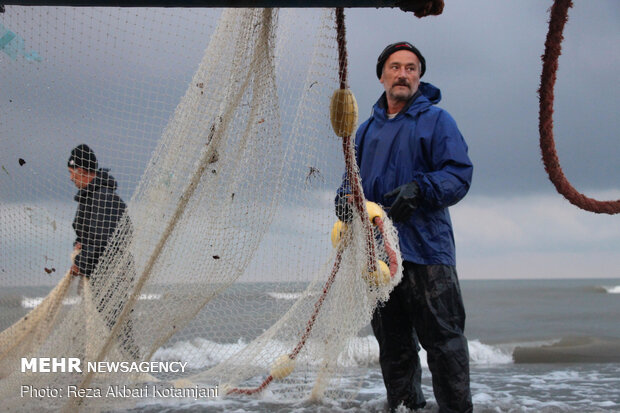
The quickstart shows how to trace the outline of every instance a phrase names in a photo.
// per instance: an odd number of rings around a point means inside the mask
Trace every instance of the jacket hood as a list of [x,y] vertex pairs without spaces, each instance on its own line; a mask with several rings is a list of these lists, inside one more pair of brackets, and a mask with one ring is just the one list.
[[[406,113],[412,116],[427,109],[432,105],[438,104],[441,100],[441,92],[439,88],[427,82],[420,82],[418,89],[418,93],[415,94],[412,101],[400,112],[402,113]],[[372,116],[383,120],[387,120],[386,105],[387,107],[385,91],[373,107]]]
[[115,191],[117,187],[117,182],[113,176],[109,174],[109,169],[99,169],[94,179],[90,182],[88,186],[78,191],[75,197],[76,201],[80,202],[89,198],[95,192],[103,188],[106,188],[112,191]]
[[438,104],[441,100],[441,93],[440,89],[433,85],[429,83],[425,82],[420,82],[419,89],[424,97],[426,97],[433,105]]

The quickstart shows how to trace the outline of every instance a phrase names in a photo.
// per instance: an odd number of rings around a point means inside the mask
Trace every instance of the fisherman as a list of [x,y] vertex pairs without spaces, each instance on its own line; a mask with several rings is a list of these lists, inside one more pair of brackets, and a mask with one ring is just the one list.
[[[73,223],[76,235],[74,246],[74,258],[71,273],[75,276],[90,278],[107,248],[109,248],[108,257],[121,252],[131,237],[131,223],[127,222],[123,227],[124,236],[115,237],[113,245],[109,245],[117,228],[123,218],[128,219],[125,214],[127,206],[116,192],[118,182],[109,174],[107,169],[100,169],[95,154],[87,144],[80,144],[72,150],[68,162],[68,167],[71,180],[79,190],[74,199],[79,203]],[[106,304],[113,299],[117,302],[111,316],[106,318],[106,324],[111,330],[127,299],[135,273],[132,258],[128,257],[126,269],[114,275],[113,289],[104,295],[101,302],[96,302],[97,310],[101,312]],[[139,351],[133,340],[133,321],[129,317],[124,324],[118,337],[124,350],[133,359],[138,359]]]
[[94,153],[88,145],[82,144],[72,149],[68,164],[71,182],[79,189],[74,199],[79,203],[72,226],[76,234],[76,239],[74,243],[74,250],[77,254],[74,259],[74,263],[71,269],[72,275],[89,277],[95,268],[118,224],[126,209],[126,205],[116,192],[117,184],[115,179],[104,169],[99,169],[97,159]]
[[[398,230],[400,248],[403,258],[403,278],[391,293],[387,302],[376,309],[371,324],[380,349],[380,362],[390,410],[394,411],[401,405],[413,410],[426,406],[421,386],[421,368],[418,353],[418,340],[427,353],[428,365],[432,375],[433,391],[441,413],[473,411],[470,388],[468,346],[464,333],[465,313],[456,269],[454,237],[448,208],[461,200],[469,190],[472,178],[473,166],[468,156],[468,148],[454,120],[446,111],[435,106],[441,99],[440,89],[419,80],[426,72],[426,62],[419,50],[407,41],[389,44],[377,58],[376,73],[385,91],[373,107],[371,117],[360,126],[355,137],[356,158],[366,199],[384,206]],[[340,220],[348,222],[353,218],[346,175],[336,197],[336,213]]]

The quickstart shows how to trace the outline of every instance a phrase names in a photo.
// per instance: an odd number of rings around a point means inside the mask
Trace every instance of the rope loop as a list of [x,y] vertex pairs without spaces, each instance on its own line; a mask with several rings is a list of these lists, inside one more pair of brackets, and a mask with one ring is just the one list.
[[587,197],[576,190],[565,177],[561,168],[555,147],[553,132],[553,116],[554,88],[558,66],[558,59],[561,54],[561,43],[563,39],[563,30],[568,18],[568,10],[572,5],[572,0],[556,0],[551,8],[550,15],[549,29],[545,44],[545,52],[542,58],[543,64],[540,87],[538,91],[540,104],[539,115],[539,122],[540,144],[544,166],[549,178],[558,192],[574,205],[584,210],[596,213],[616,214],[620,212],[620,200],[612,201],[600,201]]

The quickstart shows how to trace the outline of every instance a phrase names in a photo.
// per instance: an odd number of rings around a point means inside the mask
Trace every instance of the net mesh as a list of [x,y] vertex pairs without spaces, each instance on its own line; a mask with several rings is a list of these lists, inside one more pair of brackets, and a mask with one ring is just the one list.
[[[9,7],[0,17],[1,139],[0,204],[0,307],[0,399],[10,409],[111,408],[131,405],[139,398],[107,393],[111,387],[139,391],[147,383],[166,389],[218,388],[218,397],[250,397],[266,389],[282,400],[318,399],[343,391],[337,380],[362,352],[377,351],[364,333],[375,309],[399,280],[400,261],[395,230],[384,215],[381,226],[368,226],[366,209],[353,207],[353,220],[331,239],[334,197],[345,170],[342,140],[334,135],[330,123],[330,98],[339,85],[334,10],[226,9],[128,9]],[[116,190],[105,196],[86,185],[80,203],[72,202],[77,190],[68,178],[67,163],[72,147],[86,142],[97,156],[100,183],[116,180]],[[86,371],[87,363],[142,363],[148,361],[185,362],[184,371]],[[23,359],[78,358],[83,371],[37,372],[23,366]],[[68,269],[80,262],[89,264],[89,278],[73,276]],[[69,389],[102,389],[103,398],[89,398]],[[391,274],[382,283],[377,259],[390,264]],[[76,206],[85,208],[90,221],[74,222]],[[82,153],[74,162],[88,170],[89,157]],[[64,390],[64,397],[49,397],[42,389]],[[360,192],[354,180],[344,185]],[[345,176],[357,173],[352,165]]]

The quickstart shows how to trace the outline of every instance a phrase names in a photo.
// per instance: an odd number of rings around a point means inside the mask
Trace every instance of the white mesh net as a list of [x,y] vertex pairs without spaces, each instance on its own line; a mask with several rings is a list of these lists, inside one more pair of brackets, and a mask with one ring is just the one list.
[[[156,398],[179,390],[178,397],[206,397],[199,391],[216,389],[217,397],[252,397],[268,388],[275,397],[287,400],[318,399],[342,390],[336,381],[358,353],[374,349],[366,330],[374,308],[399,280],[400,257],[394,229],[387,219],[369,235],[365,209],[346,225],[337,244],[332,246],[333,200],[345,169],[341,139],[334,135],[329,120],[330,96],[338,87],[337,43],[332,10],[235,9],[231,10],[52,8],[9,7],[0,17],[1,151],[0,156],[0,281],[0,398],[8,409],[115,408],[130,406],[145,396]],[[75,160],[82,170],[109,168],[83,187],[80,203],[72,201],[76,192],[66,168],[71,148],[86,142],[97,156],[98,168],[89,168],[87,155]],[[78,359],[82,370],[48,373],[39,371],[43,358]],[[380,270],[376,258],[390,264],[387,282],[373,282],[372,270]],[[163,371],[147,366],[143,362],[183,363],[183,371]],[[78,389],[100,389],[102,397],[90,398]],[[68,271],[73,264],[91,277],[74,277]],[[129,367],[116,372],[107,371],[117,362]],[[83,220],[73,221],[77,206],[83,209]],[[59,389],[64,397],[51,397],[47,390]],[[131,393],[131,397],[121,397],[110,388]],[[140,393],[150,385],[162,392]],[[88,362],[102,367],[89,372]],[[107,189],[93,189],[92,181]]]

